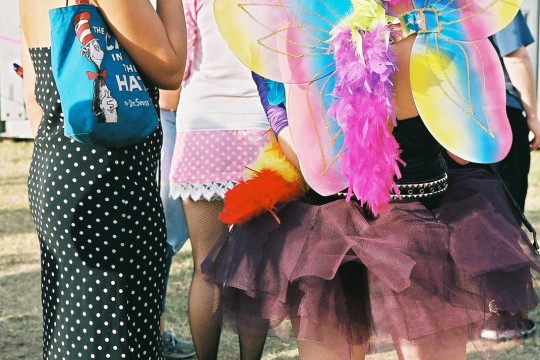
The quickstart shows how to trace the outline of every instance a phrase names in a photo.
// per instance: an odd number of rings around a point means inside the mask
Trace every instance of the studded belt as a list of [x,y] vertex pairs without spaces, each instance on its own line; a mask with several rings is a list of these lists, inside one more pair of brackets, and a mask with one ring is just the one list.
[[392,192],[391,196],[393,200],[416,199],[434,197],[444,193],[448,187],[447,174],[443,174],[445,175],[439,179],[427,182],[419,183],[415,183],[397,184],[399,191],[399,195]]

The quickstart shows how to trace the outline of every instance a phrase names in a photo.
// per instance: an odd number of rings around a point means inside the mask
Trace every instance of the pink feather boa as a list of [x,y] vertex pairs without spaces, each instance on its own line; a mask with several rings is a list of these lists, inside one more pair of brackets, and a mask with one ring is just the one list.
[[398,165],[399,160],[399,147],[391,132],[391,122],[395,127],[393,87],[392,79],[396,66],[396,59],[386,40],[388,36],[386,27],[382,26],[362,34],[362,50],[364,61],[359,58],[355,44],[351,40],[351,30],[345,27],[331,39],[331,46],[334,50],[336,69],[336,83],[333,93],[335,100],[329,110],[329,115],[335,118],[344,132],[346,150],[341,159],[341,172],[349,181],[347,200],[354,194],[358,198],[362,205],[366,204],[374,215],[388,207],[391,191],[398,192],[394,179],[401,177]]

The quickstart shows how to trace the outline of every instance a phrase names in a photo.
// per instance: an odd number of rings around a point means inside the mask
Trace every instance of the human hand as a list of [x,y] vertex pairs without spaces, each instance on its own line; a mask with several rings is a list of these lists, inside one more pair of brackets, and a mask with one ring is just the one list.
[[528,114],[527,119],[527,124],[530,131],[533,135],[533,137],[530,141],[530,151],[532,151],[537,150],[540,146],[540,120],[535,112],[530,114]]

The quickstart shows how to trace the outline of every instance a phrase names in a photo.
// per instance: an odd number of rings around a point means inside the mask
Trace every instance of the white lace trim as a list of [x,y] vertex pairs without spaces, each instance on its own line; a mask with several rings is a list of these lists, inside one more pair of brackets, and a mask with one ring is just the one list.
[[203,199],[208,201],[221,200],[224,198],[226,192],[233,187],[238,182],[229,181],[224,182],[193,183],[183,184],[179,184],[171,183],[170,188],[170,196],[176,199],[180,197],[183,200],[190,198],[194,201],[203,200]]

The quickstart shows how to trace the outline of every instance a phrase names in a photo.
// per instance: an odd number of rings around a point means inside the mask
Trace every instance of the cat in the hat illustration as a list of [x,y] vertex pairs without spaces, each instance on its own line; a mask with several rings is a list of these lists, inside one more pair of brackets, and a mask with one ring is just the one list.
[[117,122],[118,118],[117,110],[118,106],[117,100],[111,96],[111,93],[105,82],[107,75],[107,69],[101,69],[101,64],[104,57],[104,51],[102,50],[98,39],[94,37],[91,29],[90,22],[91,16],[89,12],[85,11],[77,14],[74,19],[73,24],[78,40],[82,43],[81,55],[83,55],[91,62],[95,64],[97,72],[87,71],[88,78],[94,82],[94,93],[92,107],[92,111],[98,118],[98,122]]

